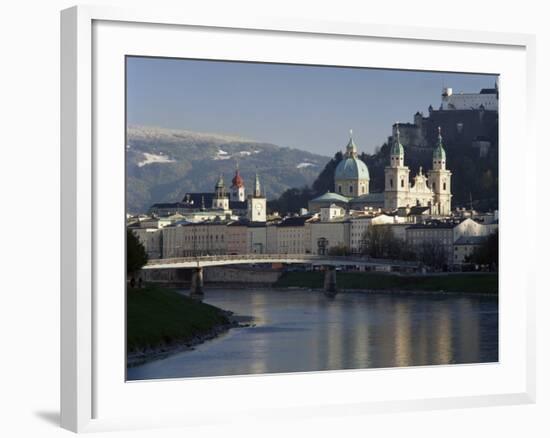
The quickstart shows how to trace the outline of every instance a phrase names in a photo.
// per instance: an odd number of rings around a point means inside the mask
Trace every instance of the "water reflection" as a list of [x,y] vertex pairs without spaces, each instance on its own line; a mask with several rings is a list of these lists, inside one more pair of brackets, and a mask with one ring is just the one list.
[[396,317],[395,326],[395,366],[409,366],[410,364],[411,348],[411,338],[410,315],[408,307],[405,302],[401,301],[395,305],[395,319]]
[[302,291],[246,290],[218,290],[207,290],[205,301],[238,314],[254,316],[256,327],[234,329],[219,338],[201,345],[194,350],[181,353],[128,370],[128,379],[168,378],[307,371],[463,363],[493,362],[498,360],[498,301],[492,297],[449,295],[373,295],[357,293],[340,294],[331,300],[321,293]]

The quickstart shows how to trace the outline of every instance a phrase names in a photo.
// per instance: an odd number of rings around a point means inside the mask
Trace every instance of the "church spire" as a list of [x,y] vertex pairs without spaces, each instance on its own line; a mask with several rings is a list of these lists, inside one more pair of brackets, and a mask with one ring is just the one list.
[[353,140],[353,131],[354,130],[350,129],[349,134],[350,134],[350,138],[348,143],[346,147],[346,157],[349,158],[356,158],[358,154],[357,152],[357,148]]
[[238,162],[236,166],[235,174],[231,182],[232,182],[230,189],[231,196],[230,194],[231,201],[237,201],[241,202],[245,201],[245,186],[244,181],[241,175],[240,176]]
[[396,122],[395,126],[396,128],[395,140],[390,151],[390,167],[404,167],[404,149],[400,141],[400,137],[399,122]]
[[262,196],[261,193],[261,187],[258,173],[256,171],[255,178],[255,182],[254,197],[259,198]]
[[433,157],[433,165],[434,169],[445,169],[445,162],[447,159],[447,155],[443,146],[443,138],[441,135],[441,126],[437,126],[437,145],[434,150]]
[[223,198],[226,196],[225,189],[225,185],[223,180],[223,176],[221,173],[215,187],[215,197],[218,198]]
[[444,170],[446,167],[446,153],[444,148],[442,135],[441,132],[441,126],[438,127],[438,132],[437,145],[433,153],[433,169],[438,170]]

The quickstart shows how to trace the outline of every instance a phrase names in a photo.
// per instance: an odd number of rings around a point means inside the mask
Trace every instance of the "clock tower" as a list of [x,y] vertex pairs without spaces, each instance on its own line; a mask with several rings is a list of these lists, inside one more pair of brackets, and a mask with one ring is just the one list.
[[253,195],[250,195],[247,200],[247,216],[250,221],[255,222],[266,222],[266,198],[261,193],[261,188],[258,174],[256,174],[255,179],[255,185]]

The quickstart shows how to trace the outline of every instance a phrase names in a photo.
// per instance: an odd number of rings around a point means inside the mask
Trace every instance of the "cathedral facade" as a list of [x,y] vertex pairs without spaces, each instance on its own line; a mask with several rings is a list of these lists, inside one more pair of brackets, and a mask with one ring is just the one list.
[[409,167],[405,165],[405,155],[404,148],[400,141],[399,127],[397,129],[395,139],[390,151],[389,163],[385,170],[385,180],[384,191],[380,193],[370,193],[369,188],[370,177],[367,165],[359,158],[356,146],[351,135],[346,150],[343,160],[336,166],[334,177],[335,194],[330,192],[309,201],[309,210],[315,212],[321,208],[334,204],[349,209],[361,209],[366,207],[377,208],[382,208],[387,211],[394,211],[401,208],[409,208],[418,206],[430,208],[430,214],[436,216],[448,216],[451,211],[451,178],[452,174],[446,167],[446,155],[439,127],[437,143],[432,155],[432,169],[425,174],[421,166],[411,182]]
[[446,169],[446,153],[444,149],[440,128],[439,127],[437,144],[432,156],[432,169],[425,175],[421,166],[411,185],[409,181],[410,170],[404,163],[404,149],[400,142],[399,128],[397,129],[396,138],[390,152],[390,163],[385,169],[384,208],[390,210],[394,210],[402,207],[429,206],[432,214],[444,216],[451,213],[451,172]]

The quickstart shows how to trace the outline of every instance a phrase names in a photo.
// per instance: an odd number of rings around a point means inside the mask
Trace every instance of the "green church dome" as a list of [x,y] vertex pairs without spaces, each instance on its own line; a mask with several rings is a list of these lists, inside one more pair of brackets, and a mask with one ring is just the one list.
[[224,188],[224,184],[223,177],[221,174],[217,182],[215,187],[218,189],[219,188]]
[[400,135],[399,126],[397,123],[396,136],[396,140],[393,144],[390,151],[390,154],[394,156],[399,155],[399,156],[404,155],[404,148],[402,144],[400,142]]
[[369,172],[367,167],[365,163],[360,159],[356,157],[349,157],[343,159],[337,166],[335,172],[335,180],[343,179],[341,180],[366,179],[370,179]]
[[433,155],[433,159],[436,160],[446,160],[446,153],[444,149],[442,147],[438,146],[434,151]]
[[350,132],[350,139],[346,147],[346,152],[344,158],[337,166],[335,170],[335,175],[334,177],[336,180],[341,179],[353,180],[354,179],[370,179],[368,169],[366,165],[362,160],[358,158],[357,147],[354,142],[351,129]]
[[391,155],[404,155],[404,148],[402,144],[397,141],[392,145],[391,151]]
[[446,153],[443,144],[441,133],[441,129],[439,126],[438,131],[439,131],[438,138],[438,144],[433,153],[433,160],[442,160],[440,161],[446,160]]

